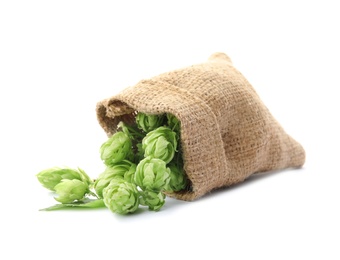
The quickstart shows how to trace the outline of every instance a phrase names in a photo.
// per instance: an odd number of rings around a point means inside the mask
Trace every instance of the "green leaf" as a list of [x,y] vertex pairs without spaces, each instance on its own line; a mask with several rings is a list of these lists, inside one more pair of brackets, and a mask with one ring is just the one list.
[[97,199],[99,200],[89,200],[85,202],[79,202],[63,204],[57,204],[47,208],[41,209],[39,210],[42,211],[48,211],[64,209],[75,208],[102,208],[106,207],[103,200],[101,199]]

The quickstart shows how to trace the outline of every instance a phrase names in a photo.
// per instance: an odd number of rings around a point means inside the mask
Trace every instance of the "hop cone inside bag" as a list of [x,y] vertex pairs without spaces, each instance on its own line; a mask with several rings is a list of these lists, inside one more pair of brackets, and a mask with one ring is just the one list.
[[118,132],[112,135],[107,142],[103,144],[101,148],[102,160],[108,166],[104,172],[100,174],[94,185],[95,190],[99,197],[103,198],[106,206],[112,211],[116,213],[123,214],[132,213],[137,209],[139,205],[147,206],[149,210],[156,211],[160,210],[165,203],[166,196],[164,192],[179,191],[187,187],[187,179],[182,168],[182,160],[180,150],[179,138],[180,134],[180,124],[178,119],[174,116],[169,114],[159,115],[148,115],[144,113],[137,113],[134,124],[127,124],[121,121],[118,125]]

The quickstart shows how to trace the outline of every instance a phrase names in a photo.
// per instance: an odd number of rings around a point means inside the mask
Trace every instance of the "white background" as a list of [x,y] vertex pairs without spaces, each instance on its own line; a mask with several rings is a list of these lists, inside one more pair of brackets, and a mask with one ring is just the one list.
[[[339,103],[340,71],[339,8],[335,1],[133,1],[13,1],[0,1],[0,120],[1,184],[0,259],[133,259],[257,259],[340,259],[339,166]],[[249,80],[272,113],[288,132],[306,148],[307,164],[301,169],[262,174],[234,187],[214,192],[194,202],[186,202],[168,199],[161,212],[141,211],[136,215],[118,216],[106,209],[42,212],[37,210],[55,204],[53,195],[41,187],[35,176],[41,170],[54,166],[82,167],[93,179],[104,169],[97,150],[107,137],[97,122],[95,111],[96,103],[143,79],[168,71],[204,61],[214,52],[225,52],[230,56],[234,64]]]

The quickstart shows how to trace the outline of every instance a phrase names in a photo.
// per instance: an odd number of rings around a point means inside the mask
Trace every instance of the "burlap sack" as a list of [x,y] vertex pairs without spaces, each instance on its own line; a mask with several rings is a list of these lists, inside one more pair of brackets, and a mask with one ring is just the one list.
[[191,189],[169,195],[184,200],[193,200],[209,192],[214,189],[239,183],[254,173],[291,167],[299,167],[303,165],[305,160],[305,153],[303,147],[288,135],[273,117],[250,84],[239,71],[234,68],[228,56],[222,53],[215,53],[204,63],[165,73],[147,80],[142,80],[134,86],[125,89],[117,95],[97,103],[97,114],[99,123],[109,136],[113,134],[119,121],[133,122],[136,111],[152,114],[170,113],[176,116],[181,122],[181,143],[183,151],[184,169],[191,183]]

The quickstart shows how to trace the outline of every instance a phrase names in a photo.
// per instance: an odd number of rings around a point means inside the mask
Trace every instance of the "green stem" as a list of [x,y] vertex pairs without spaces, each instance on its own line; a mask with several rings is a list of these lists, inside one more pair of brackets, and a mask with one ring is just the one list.
[[129,131],[131,134],[131,135],[133,134],[138,137],[143,138],[144,138],[144,135],[140,132],[129,126],[125,125],[125,126]]
[[88,194],[97,198],[98,199],[100,199],[96,193],[91,191],[90,191],[86,194]]
[[41,209],[39,210],[42,211],[48,211],[64,209],[75,208],[102,208],[106,207],[102,198],[97,200],[91,200],[87,202],[79,202],[63,204],[57,204],[47,208]]
[[121,128],[123,132],[130,136],[134,141],[135,139],[135,137],[144,138],[144,134],[139,131],[137,128],[137,131],[134,127],[126,125],[125,123],[121,121],[118,125],[118,128]]

